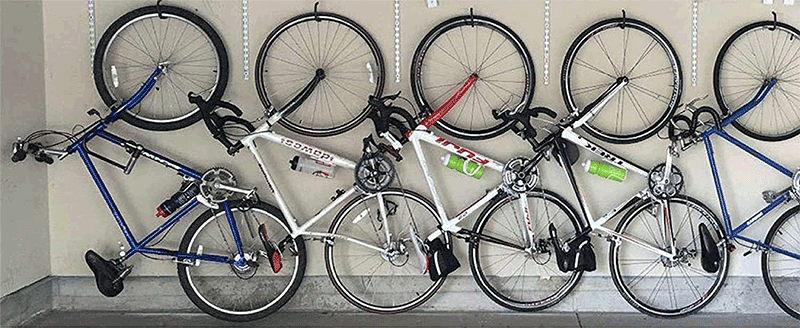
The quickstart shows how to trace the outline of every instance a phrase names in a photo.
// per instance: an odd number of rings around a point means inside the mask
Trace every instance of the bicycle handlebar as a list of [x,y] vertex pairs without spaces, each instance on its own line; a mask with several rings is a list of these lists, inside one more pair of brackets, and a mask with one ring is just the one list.
[[[700,106],[692,115],[691,119],[684,115],[677,115],[671,118],[668,127],[668,133],[670,141],[677,141],[687,139],[695,139],[697,136],[697,128],[704,123],[699,123],[699,116],[704,113],[710,114],[717,129],[721,129],[721,120],[719,115],[714,108],[707,106]],[[687,125],[687,129],[680,132],[676,132],[676,127],[679,122]]]
[[[379,135],[386,133],[391,134],[394,138],[402,143],[408,142],[407,136],[412,129],[417,126],[416,118],[403,108],[391,104],[387,105],[386,103],[396,100],[399,96],[400,92],[382,97],[369,96],[368,103],[374,107],[368,116],[374,123],[376,131]],[[400,135],[396,135],[392,129],[393,126]],[[391,117],[395,114],[399,115],[402,118]]]
[[511,126],[512,131],[523,139],[529,142],[533,148],[537,148],[539,144],[536,140],[537,133],[536,130],[530,122],[532,118],[538,117],[539,114],[544,114],[554,119],[557,117],[557,113],[550,109],[545,107],[532,107],[534,108],[523,109],[517,113],[512,114],[508,111],[502,112],[498,110],[492,110],[492,116],[496,119],[509,120],[516,121]]
[[[245,146],[240,141],[232,142],[223,127],[226,123],[233,123],[244,127],[249,132],[255,131],[255,127],[248,121],[239,117],[243,114],[242,110],[231,103],[219,100],[212,103],[204,100],[202,97],[190,91],[188,97],[190,103],[197,105],[202,115],[205,124],[212,136],[226,147],[227,153],[232,156]],[[215,110],[217,107],[227,109],[234,113],[236,116],[230,115],[220,116]]]

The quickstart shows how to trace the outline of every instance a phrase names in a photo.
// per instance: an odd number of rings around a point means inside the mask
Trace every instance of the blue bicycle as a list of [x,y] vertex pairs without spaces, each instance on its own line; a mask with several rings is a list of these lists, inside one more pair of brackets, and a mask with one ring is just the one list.
[[[302,276],[305,265],[296,265],[292,270],[302,271],[289,276],[278,276],[273,273],[280,264],[266,250],[267,232],[288,229],[288,224],[278,209],[259,200],[254,189],[237,189],[235,177],[225,168],[214,168],[202,173],[155,152],[132,140],[127,140],[106,130],[127,111],[135,107],[153,90],[157,80],[165,71],[167,64],[163,64],[154,70],[147,80],[131,98],[119,106],[113,106],[110,114],[102,118],[97,110],[91,109],[88,114],[99,116],[97,121],[75,134],[45,130],[35,132],[14,144],[13,162],[20,162],[30,153],[38,161],[53,164],[53,155],[62,159],[73,153],[79,154],[120,228],[130,248],[122,251],[119,258],[106,260],[90,249],[85,253],[86,262],[94,273],[98,289],[109,298],[122,292],[124,278],[131,272],[132,266],[124,263],[135,254],[140,253],[148,257],[159,256],[176,261],[180,283],[189,298],[203,311],[217,318],[232,321],[250,321],[266,316],[286,303],[294,292],[291,288],[272,288],[276,286],[298,286],[281,280]],[[141,157],[154,161],[179,174],[184,179],[180,191],[157,208],[159,216],[169,217],[167,221],[139,240],[132,233],[99,174],[92,159],[96,158],[129,173]],[[156,247],[173,226],[202,203],[211,208],[200,215],[184,234],[178,250],[165,249]],[[125,165],[89,150],[88,143],[96,137],[123,148],[131,156]],[[300,236],[283,241],[281,246],[295,253],[305,253],[304,241]],[[53,137],[64,138],[59,142],[44,144],[45,140]],[[68,143],[65,148],[57,148]]]
[[[796,292],[800,281],[800,206],[795,205],[781,215],[771,227],[763,242],[743,234],[752,225],[783,204],[795,202],[800,199],[800,171],[793,171],[779,164],[726,133],[723,129],[758,106],[772,92],[781,92],[779,84],[785,82],[777,78],[770,78],[762,83],[752,99],[730,115],[722,119],[712,107],[704,106],[695,110],[691,119],[683,115],[674,116],[670,129],[670,137],[674,140],[680,140],[682,151],[701,141],[705,146],[723,216],[726,240],[703,240],[704,247],[712,247],[725,243],[730,252],[735,248],[734,241],[753,251],[762,251],[762,275],[770,295],[783,310],[794,317],[800,319],[800,295]],[[764,191],[764,200],[769,204],[737,226],[733,226],[726,205],[710,138],[717,135],[791,179],[791,185],[778,192]],[[702,121],[701,117],[711,117]]]

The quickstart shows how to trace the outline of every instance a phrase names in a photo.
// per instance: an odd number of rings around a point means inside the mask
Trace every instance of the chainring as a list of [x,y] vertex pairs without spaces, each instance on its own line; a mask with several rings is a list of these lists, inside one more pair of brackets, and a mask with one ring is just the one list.
[[219,167],[209,169],[209,170],[204,173],[201,179],[200,189],[200,193],[204,198],[213,203],[220,203],[226,201],[233,195],[233,191],[226,190],[219,187],[219,185],[236,186],[236,180],[233,174],[229,170]]
[[503,185],[505,189],[515,193],[525,193],[531,191],[535,187],[539,180],[538,168],[534,167],[527,172],[523,172],[530,160],[522,157],[516,157],[507,162],[502,171]]
[[650,193],[657,198],[662,199],[667,199],[676,195],[682,191],[684,186],[684,180],[682,172],[674,165],[672,165],[670,175],[666,181],[662,181],[664,177],[665,163],[658,164],[648,173],[648,185]]
[[369,193],[376,193],[386,189],[392,182],[396,174],[395,168],[391,160],[381,153],[372,153],[361,158],[357,163],[354,172],[356,185],[363,191]]

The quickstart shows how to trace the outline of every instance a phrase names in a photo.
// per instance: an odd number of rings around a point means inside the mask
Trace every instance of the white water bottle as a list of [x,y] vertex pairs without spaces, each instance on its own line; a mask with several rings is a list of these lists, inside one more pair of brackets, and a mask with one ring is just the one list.
[[314,159],[300,156],[296,156],[291,160],[289,161],[292,170],[300,172],[304,172],[315,176],[333,179],[334,177],[334,166],[330,164]]

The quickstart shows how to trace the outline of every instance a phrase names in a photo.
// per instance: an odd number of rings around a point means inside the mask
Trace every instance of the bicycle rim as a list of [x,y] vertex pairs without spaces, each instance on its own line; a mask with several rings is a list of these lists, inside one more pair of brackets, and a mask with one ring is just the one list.
[[290,19],[274,30],[263,44],[256,63],[256,89],[265,108],[282,109],[310,83],[319,68],[324,71],[325,77],[316,87],[309,97],[293,112],[279,122],[292,131],[309,136],[329,136],[345,132],[353,128],[365,119],[370,107],[366,101],[371,94],[378,97],[382,94],[385,76],[383,58],[376,43],[365,29],[348,18],[330,13],[309,13]]
[[583,271],[560,272],[550,240],[549,227],[551,223],[557,228],[560,243],[576,235],[578,224],[576,213],[563,199],[551,192],[538,190],[527,194],[527,198],[535,240],[534,245],[527,244],[527,232],[518,199],[508,197],[489,205],[476,222],[474,230],[478,234],[503,240],[527,248],[533,248],[530,252],[511,248],[482,239],[470,244],[470,263],[474,278],[483,291],[495,302],[507,308],[518,311],[538,311],[555,305],[567,295],[577,284]]
[[[623,297],[636,309],[646,314],[659,317],[681,317],[695,312],[709,303],[721,288],[727,275],[728,263],[728,254],[719,221],[707,207],[695,200],[685,196],[677,196],[670,199],[670,211],[677,256],[675,260],[664,257],[631,242],[612,240],[609,255],[612,278]],[[649,245],[670,253],[668,241],[664,238],[665,232],[664,220],[660,203],[654,200],[648,200],[631,209],[620,222],[616,230],[620,234],[637,239]],[[704,223],[715,241],[720,258],[719,267],[716,272],[711,273],[704,271],[701,261],[701,245],[699,227],[699,223]]]
[[420,110],[429,112],[438,108],[463,85],[470,75],[476,74],[478,79],[465,95],[436,126],[448,134],[465,139],[484,139],[499,135],[508,129],[512,123],[493,119],[492,110],[527,108],[532,100],[535,78],[533,63],[526,46],[512,30],[498,21],[483,16],[461,16],[449,20],[437,26],[420,42],[412,61],[411,87]]
[[[777,252],[769,250],[762,253],[762,274],[767,288],[774,301],[788,314],[795,318],[800,319],[800,296],[797,292],[797,287],[800,282],[800,260]],[[794,254],[800,254],[800,218],[798,214],[800,206],[795,206],[787,211],[778,219],[770,230],[766,238],[765,243],[780,250],[790,252]]]
[[[265,224],[267,234],[275,245],[288,235],[289,228],[285,221],[274,214],[278,211],[264,204],[243,213],[238,207],[232,208],[241,239],[244,253],[255,257],[255,264],[251,264],[244,268],[238,268],[231,265],[205,261],[192,265],[178,264],[178,273],[182,287],[193,302],[203,311],[223,320],[236,321],[249,321],[263,317],[279,309],[291,298],[298,288],[305,270],[305,247],[301,238],[294,239],[294,247],[298,252],[297,256],[292,256],[288,250],[283,255],[282,268],[277,274],[273,272],[269,258],[260,252],[264,247],[258,234],[258,229],[261,224]],[[181,243],[181,252],[234,257],[238,254],[224,210],[210,215],[210,211],[198,218],[188,230]]]
[[156,86],[137,106],[120,115],[124,120],[138,127],[151,130],[173,130],[190,125],[201,117],[196,106],[188,102],[187,95],[190,91],[209,99],[218,100],[225,90],[228,76],[228,58],[221,39],[209,24],[191,12],[175,7],[161,6],[161,19],[155,6],[141,8],[122,16],[109,27],[98,44],[94,61],[94,75],[96,87],[106,105],[110,106],[120,100],[129,99],[160,64],[164,67],[164,73],[158,78]]
[[564,61],[562,75],[562,93],[568,109],[574,113],[581,113],[621,77],[627,77],[629,81],[583,128],[592,135],[604,141],[615,143],[629,143],[641,141],[653,135],[667,122],[679,101],[682,87],[680,65],[676,54],[669,42],[661,33],[651,26],[638,20],[626,19],[623,29],[621,17],[600,22],[585,30],[572,44]]
[[772,79],[776,79],[776,83],[764,99],[754,108],[732,123],[735,127],[750,137],[766,141],[779,141],[788,139],[800,134],[800,105],[797,105],[800,95],[800,65],[798,61],[800,57],[800,31],[786,24],[765,21],[751,24],[737,31],[728,39],[718,55],[714,70],[714,89],[717,101],[725,115],[742,107],[754,98],[759,88]]
[[[351,238],[388,251],[391,255],[364,246],[346,239],[334,237],[325,247],[326,268],[333,284],[343,297],[359,308],[370,312],[386,314],[404,312],[419,306],[432,296],[444,282],[444,277],[436,281],[432,281],[426,271],[427,261],[420,262],[411,239],[413,235],[423,239],[436,230],[439,223],[434,207],[420,195],[399,189],[391,188],[389,190],[375,194],[361,196],[348,203],[337,216],[330,229],[330,233]],[[386,205],[388,214],[384,220],[379,209],[379,200],[380,196]],[[446,245],[450,246],[450,236],[445,234]],[[386,238],[387,228],[391,236]],[[414,227],[418,233],[413,234]]]

